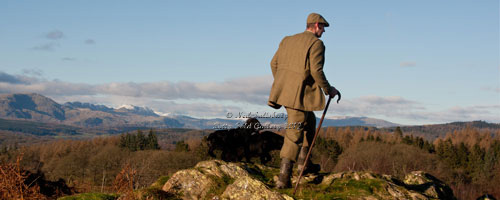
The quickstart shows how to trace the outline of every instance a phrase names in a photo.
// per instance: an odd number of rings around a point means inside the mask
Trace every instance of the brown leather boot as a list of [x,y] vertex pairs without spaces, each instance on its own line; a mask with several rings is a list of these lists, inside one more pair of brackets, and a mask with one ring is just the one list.
[[280,172],[277,183],[276,184],[276,188],[279,189],[290,188],[291,186],[291,177],[293,165],[293,163],[290,159],[286,158],[282,158],[281,163]]

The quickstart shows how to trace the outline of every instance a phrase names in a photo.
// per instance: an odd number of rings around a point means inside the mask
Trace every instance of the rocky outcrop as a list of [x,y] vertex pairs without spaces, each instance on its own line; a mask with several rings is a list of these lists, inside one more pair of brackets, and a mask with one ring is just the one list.
[[[434,199],[455,199],[450,188],[436,178],[424,172],[418,171],[409,173],[403,181],[388,175],[381,175],[368,172],[345,172],[330,174],[309,175],[301,179],[301,185],[295,196],[291,195],[294,189],[274,190],[275,182],[272,178],[279,173],[279,169],[258,165],[243,163],[229,163],[217,160],[199,162],[194,168],[178,171],[163,185],[162,190],[183,199],[271,199],[275,200],[302,199],[413,199],[417,200]],[[296,182],[297,177],[293,177],[291,182]]]
[[449,187],[444,183],[436,178],[422,171],[416,171],[410,173],[406,175],[403,182],[410,189],[422,192],[426,196],[431,198],[440,199],[452,199],[449,194],[453,194],[453,192],[450,187]]
[[204,161],[199,163],[192,169],[182,170],[177,172],[166,182],[162,189],[169,193],[178,195],[183,199],[270,199],[279,200],[292,199],[291,197],[279,193],[270,189],[271,188],[250,175],[250,173],[257,173],[261,170],[257,167],[251,167],[247,165],[242,166],[242,164],[228,163],[218,160]]
[[362,195],[358,197],[378,199],[399,199],[403,200],[410,199],[418,200],[431,199],[456,199],[453,195],[452,191],[449,187],[439,180],[431,175],[421,171],[415,171],[406,175],[404,181],[401,181],[389,175],[382,175],[366,172],[344,172],[332,174],[324,176],[320,185],[328,186],[335,188],[339,186],[344,185],[346,189],[341,192],[350,191],[356,191],[363,190],[368,191],[372,194]]

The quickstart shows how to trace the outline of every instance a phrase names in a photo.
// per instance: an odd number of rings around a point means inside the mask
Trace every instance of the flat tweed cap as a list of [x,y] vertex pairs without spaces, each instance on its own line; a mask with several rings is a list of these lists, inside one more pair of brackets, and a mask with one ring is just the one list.
[[329,23],[319,14],[315,13],[311,13],[307,18],[307,24],[314,23],[321,23],[325,24],[325,27],[329,27]]

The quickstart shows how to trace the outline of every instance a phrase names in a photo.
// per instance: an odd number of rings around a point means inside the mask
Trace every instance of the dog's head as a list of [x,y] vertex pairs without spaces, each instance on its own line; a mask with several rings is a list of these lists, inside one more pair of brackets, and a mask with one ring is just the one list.
[[245,127],[246,127],[251,130],[252,133],[257,133],[261,130],[263,129],[263,128],[260,122],[255,118],[250,118],[248,119],[247,119],[245,123]]
[[230,134],[228,130],[218,130],[208,135],[207,139],[206,137],[206,142],[209,148],[209,154],[212,155],[213,155],[213,150],[218,149],[222,149],[225,144],[227,142],[229,134]]

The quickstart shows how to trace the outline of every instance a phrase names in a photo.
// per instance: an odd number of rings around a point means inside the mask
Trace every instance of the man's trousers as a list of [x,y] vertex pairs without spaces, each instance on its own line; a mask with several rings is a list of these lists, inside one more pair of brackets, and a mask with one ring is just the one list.
[[316,119],[315,114],[311,111],[305,111],[288,108],[286,109],[288,116],[286,129],[286,133],[284,139],[284,143],[281,150],[280,154],[280,158],[287,158],[294,162],[296,162],[299,151],[301,146],[307,147],[313,139],[315,132]]

